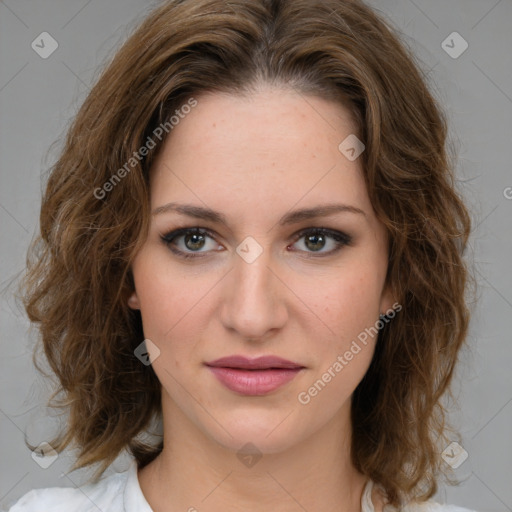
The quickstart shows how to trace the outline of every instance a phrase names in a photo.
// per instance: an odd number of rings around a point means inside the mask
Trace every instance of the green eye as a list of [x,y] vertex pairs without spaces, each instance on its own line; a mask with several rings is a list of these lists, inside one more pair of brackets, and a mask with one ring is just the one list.
[[[197,228],[183,228],[171,232],[161,237],[165,244],[175,253],[186,258],[202,256],[206,253],[218,247],[211,233],[203,229]],[[208,245],[208,240],[211,240],[210,245]],[[207,250],[201,250],[205,248]]]
[[[161,237],[162,241],[167,245],[172,252],[183,258],[194,258],[206,256],[210,252],[220,248],[213,234],[207,230],[197,227],[191,228],[181,228],[168,233]],[[313,255],[326,256],[333,254],[338,251],[343,247],[351,244],[352,238],[348,235],[342,232],[325,228],[307,228],[295,235],[295,250]]]
[[344,246],[351,244],[352,240],[350,236],[344,233],[324,228],[309,228],[297,234],[297,241],[294,243],[300,246],[298,250],[311,253],[317,253],[320,255],[326,255],[335,253]]

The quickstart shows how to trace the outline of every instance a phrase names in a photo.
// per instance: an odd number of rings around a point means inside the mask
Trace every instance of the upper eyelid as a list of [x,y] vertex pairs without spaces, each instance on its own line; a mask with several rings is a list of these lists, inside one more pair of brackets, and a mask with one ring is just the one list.
[[338,229],[329,228],[325,227],[318,227],[312,226],[314,227],[310,227],[301,229],[291,236],[296,236],[301,237],[305,234],[309,232],[313,232],[317,231],[325,234],[328,236],[333,236],[337,235],[341,237],[344,237],[348,239],[352,239],[352,236],[345,232]]

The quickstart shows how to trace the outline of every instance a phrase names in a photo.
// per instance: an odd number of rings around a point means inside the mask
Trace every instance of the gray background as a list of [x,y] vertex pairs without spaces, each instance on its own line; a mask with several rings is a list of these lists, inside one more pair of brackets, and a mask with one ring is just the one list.
[[[484,511],[512,511],[512,345],[508,321],[512,315],[512,224],[512,0],[371,0],[372,4],[404,33],[405,41],[413,48],[429,78],[433,89],[449,115],[452,142],[459,153],[458,184],[470,207],[474,226],[469,257],[473,260],[480,292],[471,323],[468,349],[463,353],[454,388],[460,407],[451,406],[451,419],[462,435],[462,445],[470,456],[454,473],[464,482],[458,487],[442,487],[436,499]],[[0,211],[2,248],[0,294],[1,347],[0,446],[0,503],[5,507],[33,487],[81,485],[88,471],[69,472],[72,453],[63,454],[47,469],[41,468],[32,458],[22,439],[25,431],[34,445],[48,439],[58,420],[42,405],[52,387],[33,368],[31,354],[35,336],[12,292],[17,276],[23,270],[26,250],[37,228],[42,176],[53,161],[57,151],[47,152],[52,144],[64,135],[66,127],[98,74],[98,65],[119,46],[129,32],[156,2],[132,0],[101,2],[97,0],[0,0]],[[60,45],[51,56],[44,60],[30,47],[33,40],[46,30]],[[457,58],[450,57],[441,44],[455,30],[467,41],[469,48]],[[111,470],[125,469],[128,458],[120,457]],[[461,50],[461,41],[448,39],[452,52]]]

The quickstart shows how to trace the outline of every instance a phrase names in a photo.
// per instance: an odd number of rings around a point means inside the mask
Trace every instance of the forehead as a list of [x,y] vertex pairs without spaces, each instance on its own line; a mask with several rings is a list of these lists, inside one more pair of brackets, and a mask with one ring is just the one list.
[[320,203],[333,202],[349,202],[363,209],[371,209],[359,160],[351,161],[340,152],[339,145],[348,136],[356,132],[356,126],[347,109],[340,104],[313,96],[305,96],[292,90],[269,87],[247,96],[213,93],[197,96],[197,105],[179,120],[164,143],[151,171],[151,207],[157,207],[165,202],[182,200],[203,203],[215,209],[244,215],[241,210],[261,211],[263,206],[276,212],[288,209],[300,200],[300,207],[316,206]]

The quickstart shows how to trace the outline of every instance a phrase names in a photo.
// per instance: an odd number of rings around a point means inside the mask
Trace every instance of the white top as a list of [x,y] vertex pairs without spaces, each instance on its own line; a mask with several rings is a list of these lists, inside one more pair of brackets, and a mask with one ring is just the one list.
[[[134,458],[127,471],[105,476],[95,484],[89,484],[77,488],[67,487],[56,487],[31,490],[24,495],[10,508],[9,512],[134,512],[153,512],[145,498],[140,487],[137,474],[137,464]],[[401,512],[475,512],[458,506],[442,505],[430,501],[419,504],[409,505]],[[364,488],[361,505],[361,512],[375,512],[371,499],[373,483],[370,479]]]

